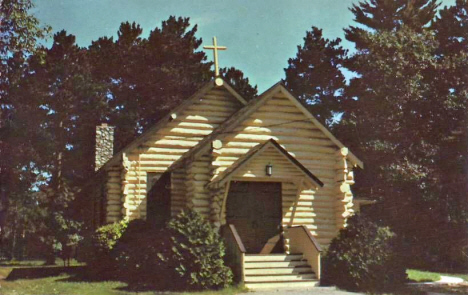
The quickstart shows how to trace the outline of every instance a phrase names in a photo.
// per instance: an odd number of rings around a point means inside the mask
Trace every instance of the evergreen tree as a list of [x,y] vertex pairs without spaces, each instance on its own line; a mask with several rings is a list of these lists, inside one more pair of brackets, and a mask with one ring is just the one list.
[[157,121],[171,109],[190,96],[204,83],[210,79],[209,63],[205,63],[206,57],[205,53],[198,50],[202,41],[195,37],[197,26],[190,27],[189,18],[171,17],[163,22],[161,28],[155,28],[146,39],[140,37],[143,31],[138,24],[123,23],[120,28],[116,42],[111,38],[101,38],[92,45],[89,49],[91,57],[95,66],[95,77],[106,83],[108,88],[109,105],[113,111],[109,116],[111,124],[118,126],[116,133],[116,150],[120,149],[148,127]]
[[365,48],[365,39],[362,39],[362,35],[370,31],[397,31],[403,26],[419,32],[434,19],[439,5],[436,0],[366,0],[353,5],[350,10],[355,16],[354,21],[365,28],[359,27],[351,26],[345,30],[346,39],[354,43],[357,49]]
[[342,93],[345,86],[345,79],[340,69],[347,52],[340,45],[341,39],[330,40],[323,38],[322,30],[313,26],[312,30],[307,32],[305,37],[303,46],[298,46],[298,52],[295,58],[291,58],[288,62],[289,66],[285,70],[286,76],[285,85],[298,99],[302,101],[319,120],[328,125],[332,124],[334,115],[340,111],[340,103],[342,99]]
[[11,226],[15,225],[8,218],[8,209],[11,202],[16,202],[13,198],[22,198],[26,196],[30,188],[36,181],[37,173],[30,173],[36,169],[34,160],[38,157],[31,144],[35,134],[28,129],[21,110],[28,107],[12,98],[11,91],[17,88],[27,65],[26,60],[29,55],[35,52],[37,41],[47,36],[50,27],[41,27],[38,20],[29,12],[33,5],[31,0],[5,0],[0,2],[0,246],[7,244],[3,240],[4,234],[11,230]]
[[257,96],[257,86],[252,87],[249,82],[248,78],[244,76],[243,72],[233,67],[229,68],[224,68],[220,69],[220,74],[245,100],[249,101]]
[[435,31],[440,42],[441,42],[440,47],[446,50],[450,50],[456,52],[463,50],[466,50],[468,32],[466,32],[468,3],[466,0],[457,0],[455,5],[450,7],[446,7],[440,11],[440,16],[438,16],[431,27]]
[[436,55],[439,60],[447,60],[446,65],[433,78],[438,81],[437,92],[445,91],[450,102],[445,107],[450,111],[445,117],[451,119],[443,124],[450,124],[450,130],[445,140],[440,143],[441,150],[437,159],[438,177],[442,185],[438,187],[439,197],[442,201],[440,205],[444,211],[448,225],[444,230],[451,242],[449,246],[442,242],[442,246],[446,249],[444,259],[452,263],[451,267],[464,268],[468,262],[466,254],[468,250],[468,201],[466,197],[466,193],[468,186],[468,108],[466,104],[468,99],[468,33],[466,29],[468,22],[468,2],[464,0],[457,0],[455,5],[451,7],[446,7],[440,12],[440,16],[434,22],[431,27],[439,43]]
[[[73,231],[74,236],[78,231],[77,225],[72,216],[73,209],[70,205],[74,198],[74,185],[82,183],[85,175],[87,178],[92,167],[91,162],[84,168],[82,154],[93,149],[92,145],[81,142],[82,134],[99,123],[106,112],[105,95],[104,88],[93,82],[89,64],[86,59],[85,51],[75,44],[75,37],[62,31],[55,34],[53,44],[50,49],[43,49],[43,54],[38,54],[31,56],[27,73],[15,95],[15,100],[26,102],[34,108],[27,114],[41,122],[32,128],[43,137],[34,143],[34,149],[43,156],[42,161],[50,177],[44,192],[47,197],[47,201],[41,204],[47,211],[45,232],[43,234],[45,241],[50,247],[67,244],[66,237],[70,237],[68,231]],[[49,263],[53,262],[54,255],[52,250],[49,257]]]
[[[358,74],[346,89],[343,119],[335,132],[367,163],[366,169],[357,172],[356,195],[379,200],[371,214],[374,218],[391,226],[405,245],[403,253],[407,257],[406,261],[414,266],[429,267],[427,261],[438,261],[440,266],[454,266],[456,261],[461,261],[463,241],[467,241],[466,219],[467,213],[466,189],[468,183],[466,179],[466,119],[467,95],[461,82],[466,75],[466,60],[446,49],[438,31],[428,27],[430,21],[428,8],[435,9],[435,3],[424,1],[418,8],[420,21],[408,21],[415,18],[403,18],[395,14],[382,3],[374,9],[374,17],[379,10],[386,15],[391,15],[396,19],[393,28],[384,16],[378,15],[382,19],[362,20],[355,6],[356,20],[372,30],[360,29],[357,39],[347,38],[356,42],[357,51],[347,62],[347,67]],[[449,240],[458,245],[457,249],[450,247],[445,241]],[[436,22],[432,27],[449,27]],[[363,5],[360,9],[369,11],[369,6]]]

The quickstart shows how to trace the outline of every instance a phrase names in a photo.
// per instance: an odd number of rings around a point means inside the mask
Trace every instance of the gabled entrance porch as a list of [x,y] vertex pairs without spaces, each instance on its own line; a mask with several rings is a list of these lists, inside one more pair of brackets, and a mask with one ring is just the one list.
[[[315,285],[320,277],[320,247],[306,226],[292,226],[295,210],[302,189],[317,189],[324,184],[308,170],[281,146],[272,139],[253,148],[249,152],[232,164],[232,166],[215,176],[207,186],[212,189],[223,188],[225,192],[220,212],[222,228],[222,233],[227,242],[227,262],[235,271],[237,279],[246,283],[249,288],[261,288],[273,284],[271,287],[282,286],[289,286],[295,284]],[[293,187],[295,194],[291,199],[291,185]],[[286,190],[287,196],[282,198]]]

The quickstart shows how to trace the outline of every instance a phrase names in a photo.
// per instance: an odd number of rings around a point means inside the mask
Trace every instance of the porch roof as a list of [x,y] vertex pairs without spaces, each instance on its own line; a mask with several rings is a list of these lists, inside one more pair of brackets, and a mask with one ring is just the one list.
[[294,157],[290,154],[279,144],[273,139],[270,139],[265,142],[261,144],[259,144],[252,148],[245,154],[236,161],[228,168],[222,172],[212,179],[212,181],[207,184],[208,189],[214,187],[221,185],[230,179],[233,174],[237,171],[248,164],[251,160],[259,155],[264,151],[270,147],[274,148],[286,158],[288,159],[291,164],[299,169],[303,174],[306,179],[311,183],[319,187],[323,187],[323,182],[321,181]]

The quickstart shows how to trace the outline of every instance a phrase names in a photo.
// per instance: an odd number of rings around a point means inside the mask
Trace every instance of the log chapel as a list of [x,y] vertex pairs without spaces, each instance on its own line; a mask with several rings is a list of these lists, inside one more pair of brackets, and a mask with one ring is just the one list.
[[217,45],[214,37],[214,45],[206,48],[214,50],[216,77],[177,107],[124,149],[114,154],[112,150],[113,127],[104,124],[96,128],[96,167],[101,185],[94,187],[94,222],[96,226],[119,221],[124,218],[133,219],[141,218],[159,224],[186,208],[195,210],[219,228],[226,241],[227,257],[238,279],[251,288],[281,284],[314,286],[320,277],[320,253],[346,224],[346,219],[359,209],[360,201],[354,199],[350,187],[354,183],[353,172],[354,167],[363,168],[363,163],[317,120],[281,83],[277,83],[257,97],[248,102],[219,76],[217,50],[226,48]]

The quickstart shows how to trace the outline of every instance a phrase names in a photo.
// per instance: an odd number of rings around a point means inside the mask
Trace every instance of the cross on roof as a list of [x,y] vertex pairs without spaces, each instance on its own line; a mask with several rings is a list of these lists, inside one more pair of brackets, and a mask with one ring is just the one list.
[[227,50],[227,47],[223,46],[218,46],[216,37],[213,37],[213,46],[205,46],[202,48],[206,49],[213,50],[214,54],[215,72],[215,77],[219,77],[219,69],[218,54],[218,50]]

